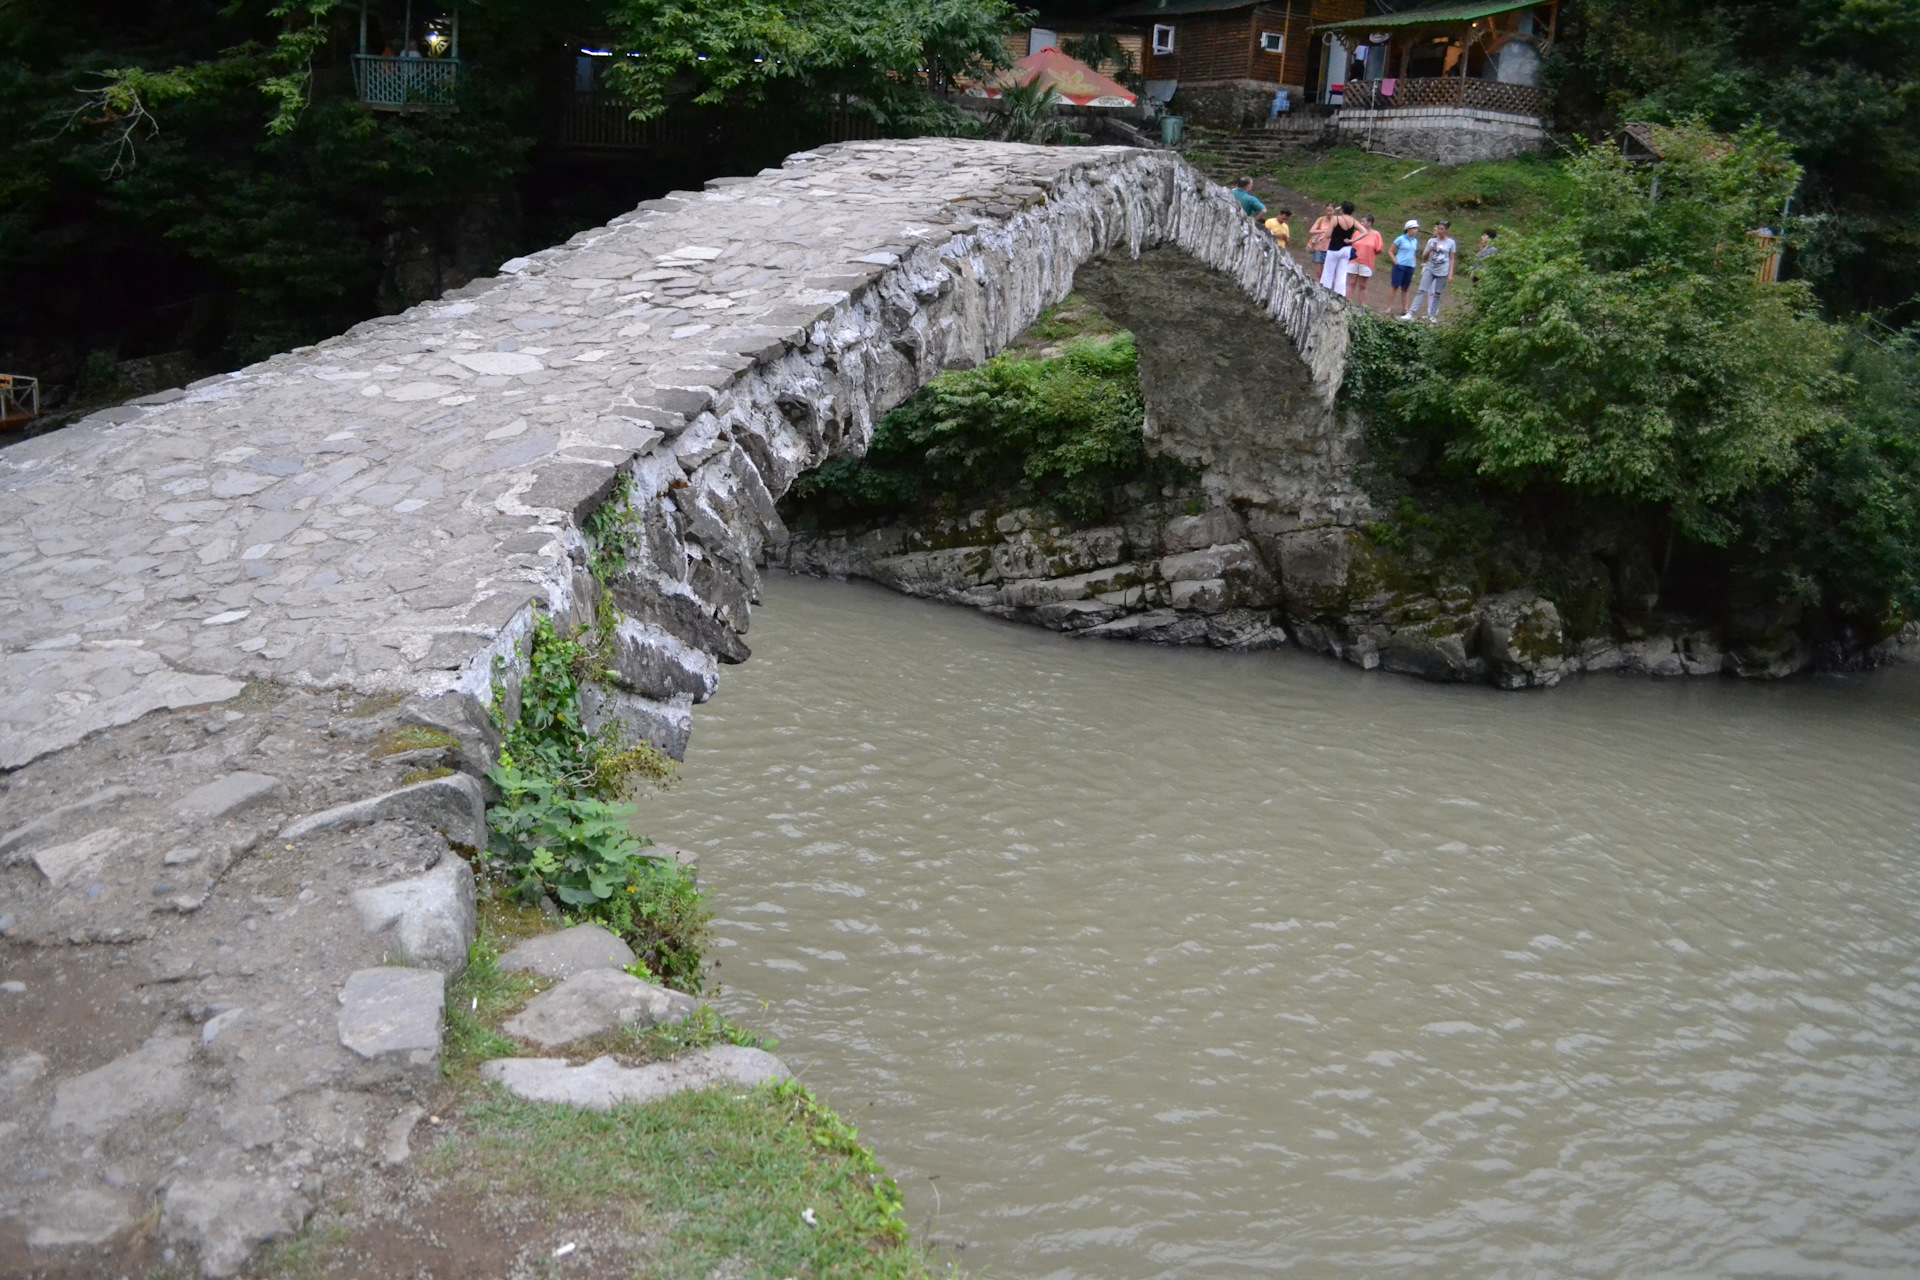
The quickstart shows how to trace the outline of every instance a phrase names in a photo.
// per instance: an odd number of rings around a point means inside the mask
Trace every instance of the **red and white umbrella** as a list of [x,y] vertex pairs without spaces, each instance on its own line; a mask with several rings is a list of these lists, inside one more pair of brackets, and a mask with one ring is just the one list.
[[988,82],[974,86],[968,92],[996,99],[1006,87],[1025,87],[1039,80],[1053,90],[1053,102],[1097,106],[1134,106],[1137,101],[1136,94],[1053,46],[1035,52],[1020,60],[1008,71]]

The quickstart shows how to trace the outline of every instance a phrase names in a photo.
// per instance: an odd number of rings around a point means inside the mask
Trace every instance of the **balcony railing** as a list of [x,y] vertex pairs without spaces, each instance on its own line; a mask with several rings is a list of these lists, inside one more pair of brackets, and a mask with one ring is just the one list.
[[36,378],[20,375],[0,374],[0,430],[16,429],[32,421],[39,413],[39,384]]
[[1341,112],[1435,108],[1474,109],[1537,118],[1544,116],[1544,97],[1537,87],[1483,80],[1450,78],[1401,78],[1394,82],[1394,94],[1382,94],[1385,81],[1349,82],[1345,87]]
[[377,110],[448,110],[454,108],[462,62],[456,58],[393,57],[361,54],[353,57],[354,80],[359,101]]

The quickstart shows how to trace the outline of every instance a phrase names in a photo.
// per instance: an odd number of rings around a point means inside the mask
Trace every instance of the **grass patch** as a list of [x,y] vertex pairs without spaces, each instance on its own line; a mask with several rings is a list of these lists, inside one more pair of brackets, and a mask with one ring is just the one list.
[[460,1130],[424,1157],[433,1172],[492,1197],[535,1198],[555,1212],[605,1209],[621,1202],[644,1206],[651,1218],[671,1225],[652,1275],[678,1280],[702,1280],[727,1259],[746,1259],[754,1276],[924,1277],[929,1274],[924,1254],[908,1240],[899,1193],[849,1127],[795,1084],[749,1091],[711,1090],[601,1114],[511,1100],[501,1093],[479,1096],[466,1108]]
[[624,1027],[570,1044],[567,1048],[569,1060],[582,1061],[608,1054],[630,1067],[669,1059],[685,1052],[727,1044],[772,1050],[778,1043],[777,1039],[763,1037],[730,1020],[709,1006],[702,1006],[695,1014],[678,1022],[644,1027]]
[[525,1055],[528,1050],[496,1029],[501,1020],[521,1010],[536,994],[556,984],[552,980],[531,974],[501,970],[498,958],[517,941],[552,929],[538,909],[496,900],[479,903],[479,925],[466,970],[448,987],[442,1059],[442,1077],[462,1084],[474,1081],[480,1063],[493,1058]]
[[[1408,218],[1419,218],[1424,229],[1440,218],[1452,221],[1455,238],[1467,248],[1489,227],[1519,231],[1556,216],[1573,190],[1560,163],[1538,154],[1456,167],[1365,152],[1347,146],[1314,156],[1286,156],[1256,172],[1320,201],[1354,200],[1358,213],[1372,213],[1388,241]],[[1295,243],[1304,244],[1305,233],[1319,210],[1295,209]]]
[[436,749],[457,749],[460,745],[457,739],[442,731],[428,727],[415,725],[385,732],[377,737],[367,753],[372,758],[384,758],[417,750]]

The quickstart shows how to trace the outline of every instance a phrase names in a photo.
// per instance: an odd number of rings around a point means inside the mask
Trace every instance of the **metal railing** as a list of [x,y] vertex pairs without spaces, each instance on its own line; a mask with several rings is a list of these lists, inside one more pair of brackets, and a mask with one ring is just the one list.
[[21,375],[0,374],[0,429],[9,429],[23,425],[38,416],[40,403],[38,378]]
[[462,62],[456,58],[395,57],[359,54],[353,56],[353,74],[358,101],[378,110],[446,110],[454,107]]
[[1385,81],[1348,82],[1344,91],[1341,112],[1373,110],[1438,108],[1475,109],[1538,118],[1545,114],[1543,93],[1536,87],[1485,80],[1449,78],[1402,78],[1395,81],[1392,95],[1381,93]]

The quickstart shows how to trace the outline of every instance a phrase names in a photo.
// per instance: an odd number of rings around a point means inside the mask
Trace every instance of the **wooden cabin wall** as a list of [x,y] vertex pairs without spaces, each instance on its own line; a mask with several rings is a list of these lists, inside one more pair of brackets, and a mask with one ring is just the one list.
[[[1204,83],[1231,80],[1249,80],[1303,87],[1308,84],[1311,45],[1322,37],[1310,28],[1315,24],[1365,17],[1367,0],[1298,0],[1294,3],[1262,3],[1223,12],[1172,16],[1169,23],[1176,29],[1175,53],[1157,57],[1150,52],[1150,35],[1145,34],[1140,64],[1147,79]],[[1263,53],[1258,46],[1262,32],[1284,32],[1287,36],[1285,55]]]

